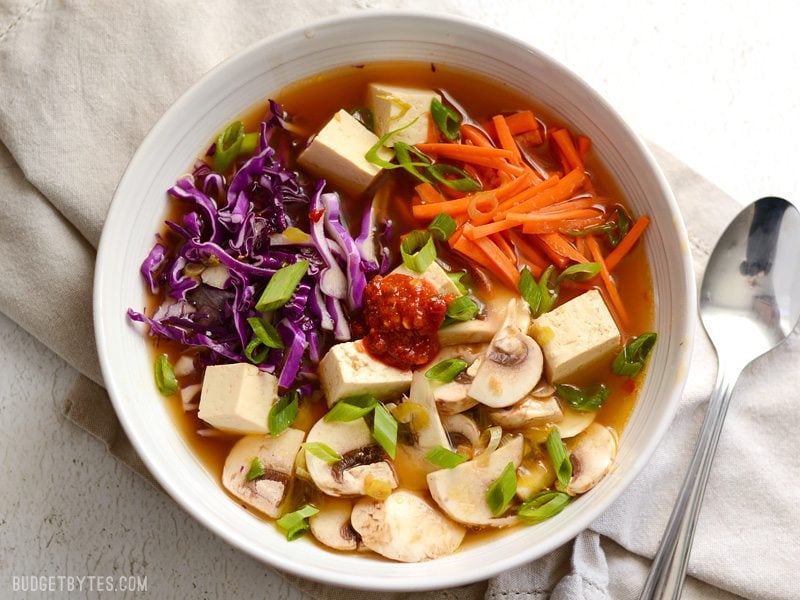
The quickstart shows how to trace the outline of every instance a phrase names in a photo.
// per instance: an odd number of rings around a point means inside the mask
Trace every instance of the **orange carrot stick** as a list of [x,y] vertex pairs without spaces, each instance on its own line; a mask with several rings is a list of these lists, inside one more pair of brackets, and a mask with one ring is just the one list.
[[591,147],[591,139],[586,136],[579,135],[577,139],[577,146],[578,152],[582,160],[585,159],[586,154],[590,151]]
[[537,249],[535,245],[529,242],[530,237],[521,234],[515,230],[511,230],[509,233],[510,240],[520,253],[532,263],[536,264],[540,270],[544,270],[551,262]]
[[539,128],[539,124],[531,110],[524,110],[505,117],[508,128],[512,135],[522,134]]
[[466,213],[471,198],[468,196],[463,198],[427,204],[417,204],[412,207],[412,213],[415,218],[419,220],[434,219],[439,213],[444,213],[453,216],[464,213]]
[[492,272],[494,272],[494,268],[491,262],[482,249],[473,242],[468,239],[466,235],[462,235],[457,241],[453,243],[452,248],[456,251]]
[[512,264],[516,265],[517,258],[516,253],[505,237],[502,234],[498,233],[489,236],[494,243],[509,260]]
[[475,239],[473,243],[479,247],[486,255],[492,264],[494,274],[504,283],[512,289],[516,289],[519,279],[519,272],[517,269],[516,264],[511,262],[503,253],[492,240],[486,237]]
[[[529,222],[522,224],[522,230],[524,234],[541,234],[568,231],[579,231],[594,226],[602,224],[602,218],[591,218],[560,221],[551,221]],[[578,236],[575,241],[576,249],[580,254],[585,256],[585,248],[583,245],[583,236]]]
[[444,143],[425,143],[416,145],[417,149],[426,154],[432,154],[443,158],[447,158],[469,162],[475,157],[486,158],[513,159],[514,155],[513,152],[507,149],[501,148],[486,147],[466,144]]
[[467,208],[467,214],[472,224],[481,223],[487,223],[492,220],[498,206],[498,202],[496,196],[490,192],[485,194],[474,194],[470,196],[470,202]]
[[559,233],[548,233],[540,236],[540,239],[557,254],[574,262],[581,263],[589,262],[587,258],[581,254],[568,242],[564,236]]
[[515,164],[521,164],[521,155],[518,147],[510,131],[507,123],[505,119],[502,115],[495,115],[492,120],[496,130],[499,143],[502,148],[512,152],[512,162]]
[[546,213],[537,211],[525,214],[511,213],[507,215],[505,220],[521,224],[543,222],[560,222],[578,219],[596,218],[602,215],[601,211],[594,209],[576,209],[578,210],[555,211]]
[[650,221],[649,217],[642,215],[636,222],[629,231],[627,235],[623,238],[617,246],[606,258],[606,265],[609,271],[613,270],[624,256],[628,254],[636,242],[646,229]]
[[432,184],[425,182],[416,186],[415,189],[424,203],[429,204],[444,202],[447,200],[445,198]]
[[561,269],[565,268],[570,263],[569,259],[555,252],[549,245],[545,243],[541,236],[537,235],[526,236],[530,241],[540,249],[547,257],[548,263],[551,263]]
[[619,294],[618,290],[608,270],[606,263],[603,258],[597,241],[594,236],[590,235],[586,237],[586,244],[589,249],[594,261],[598,263],[601,268],[600,273],[609,297],[619,316],[623,328],[627,327],[628,319],[627,312]]
[[586,180],[585,172],[576,169],[570,172],[556,183],[538,194],[532,196],[527,200],[516,205],[509,209],[509,213],[524,213],[566,200],[573,196],[583,185]]
[[504,201],[499,205],[498,209],[500,212],[504,212],[515,206],[548,189],[555,185],[560,179],[556,174],[530,188],[523,190]]
[[460,132],[463,137],[471,142],[476,146],[485,147],[494,147],[490,139],[486,135],[486,134],[477,127],[469,124],[464,124],[460,126]]
[[567,129],[559,129],[551,132],[551,137],[555,142],[559,150],[564,157],[570,169],[577,169],[584,170],[583,162],[575,146],[570,133]]
[[541,213],[561,212],[559,211],[592,208],[605,209],[612,203],[604,197],[591,196],[586,198],[579,198],[565,201],[550,205],[539,209]]
[[488,235],[492,235],[516,227],[520,226],[520,224],[507,220],[502,220],[473,227],[470,231],[470,236],[473,240],[477,238],[484,237]]

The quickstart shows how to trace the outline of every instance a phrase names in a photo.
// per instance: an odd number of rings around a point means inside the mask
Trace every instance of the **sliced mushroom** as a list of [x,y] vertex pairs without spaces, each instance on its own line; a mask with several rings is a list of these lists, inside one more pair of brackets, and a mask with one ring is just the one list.
[[444,384],[433,383],[433,393],[437,408],[441,414],[449,415],[461,413],[476,405],[477,401],[468,396],[468,391],[482,356],[488,346],[487,344],[462,344],[443,348],[431,362],[431,366],[451,358],[461,358],[469,364],[468,368],[452,381]]
[[534,388],[542,375],[543,359],[541,349],[533,339],[515,327],[507,326],[498,332],[492,340],[470,386],[468,395],[484,405],[496,408],[510,406],[521,400]]
[[[295,460],[306,433],[296,429],[289,428],[277,437],[261,435],[251,435],[241,438],[233,447],[227,457],[223,468],[222,483],[229,492],[247,504],[261,511],[272,518],[278,518],[282,512],[282,506],[287,495],[294,472]],[[264,469],[264,474],[248,482],[248,474],[256,457]]]
[[388,558],[404,562],[417,562],[433,559],[453,553],[460,545],[466,533],[465,528],[444,516],[418,493],[398,489],[382,502],[367,497],[359,500],[353,508],[351,516],[352,526],[360,536],[364,545],[374,551]]
[[422,407],[427,413],[427,421],[420,425],[414,425],[414,431],[416,439],[416,445],[421,451],[426,452],[439,445],[449,448],[449,442],[438,412],[434,398],[435,393],[430,381],[425,376],[424,371],[420,370],[414,373],[409,394],[409,401]]
[[561,420],[563,415],[559,402],[555,397],[543,398],[538,398],[528,395],[521,401],[507,408],[491,409],[487,411],[489,418],[495,423],[505,428],[514,430],[547,423],[553,423]]
[[456,448],[460,445],[469,445],[474,449],[477,444],[480,437],[480,431],[475,421],[471,417],[461,414],[443,416],[442,423],[450,440],[451,446]]
[[608,427],[596,423],[592,424],[569,444],[570,458],[573,468],[573,475],[566,489],[567,494],[574,495],[584,493],[596,485],[608,472],[613,464],[618,448],[617,436],[613,430]]
[[308,519],[311,532],[317,540],[329,547],[339,550],[354,550],[358,548],[359,536],[352,526],[350,520],[352,508],[352,504],[349,500],[337,498],[328,498],[319,507],[319,512]]
[[512,298],[508,301],[504,320],[500,328],[511,327],[516,329],[523,333],[527,333],[531,324],[531,315],[529,307],[526,301],[521,298]]
[[486,525],[500,527],[512,525],[518,522],[517,516],[503,517],[494,517],[486,500],[487,490],[510,462],[517,468],[522,461],[523,447],[523,438],[517,435],[493,452],[481,455],[452,469],[442,469],[429,474],[427,478],[431,496],[447,515],[457,521],[467,525]]
[[373,439],[368,426],[362,417],[350,422],[327,422],[321,419],[310,430],[307,437],[307,442],[322,442],[338,453],[343,459],[333,464],[324,461],[306,450],[305,455],[307,468],[315,485],[324,493],[334,496],[352,496],[365,494],[365,486],[368,481],[386,482],[393,490],[398,484],[396,473],[387,454]]
[[544,490],[552,486],[556,478],[556,474],[551,461],[542,454],[538,452],[534,451],[525,456],[520,466],[517,471],[517,489],[516,493],[518,498],[524,501],[530,498],[535,494]]
[[596,416],[596,411],[578,411],[571,408],[567,404],[562,404],[562,419],[552,424],[557,428],[562,439],[566,439],[574,437],[578,435],[589,427],[593,422]]

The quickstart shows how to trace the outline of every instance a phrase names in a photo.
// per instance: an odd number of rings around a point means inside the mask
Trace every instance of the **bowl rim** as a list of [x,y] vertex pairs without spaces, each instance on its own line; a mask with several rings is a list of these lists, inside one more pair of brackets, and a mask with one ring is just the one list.
[[[464,585],[488,578],[541,557],[574,538],[618,498],[648,462],[675,415],[689,373],[679,375],[668,397],[662,399],[667,406],[660,414],[649,438],[602,505],[590,507],[574,517],[570,527],[538,544],[534,553],[506,557],[502,560],[486,561],[485,567],[451,575],[440,575],[434,579],[410,578],[391,579],[338,572],[336,581],[329,571],[319,571],[288,561],[273,560],[243,540],[211,514],[199,511],[192,505],[191,498],[172,482],[160,458],[148,451],[147,445],[131,422],[109,358],[106,329],[101,308],[105,266],[114,250],[114,240],[109,228],[104,225],[98,248],[93,286],[93,322],[102,375],[116,414],[125,432],[145,466],[168,494],[191,516],[232,546],[275,568],[309,580],[355,589],[391,591],[423,591]],[[115,220],[122,209],[120,193],[135,174],[133,168],[157,141],[161,128],[188,105],[199,90],[234,63],[284,40],[295,38],[315,29],[336,27],[357,21],[367,24],[371,22],[391,25],[395,19],[437,21],[445,26],[456,26],[521,47],[581,86],[591,102],[599,105],[627,135],[650,169],[672,216],[675,232],[686,251],[681,257],[681,273],[686,292],[683,302],[691,308],[696,304],[696,287],[687,232],[671,188],[649,149],[612,106],[584,80],[562,64],[528,42],[513,35],[462,16],[407,10],[370,9],[362,12],[340,14],[282,30],[259,40],[222,61],[207,72],[182,93],[158,119],[146,135],[131,158],[115,190],[106,218],[106,223]],[[685,342],[686,365],[691,354],[696,326],[695,311],[690,311],[679,333]]]

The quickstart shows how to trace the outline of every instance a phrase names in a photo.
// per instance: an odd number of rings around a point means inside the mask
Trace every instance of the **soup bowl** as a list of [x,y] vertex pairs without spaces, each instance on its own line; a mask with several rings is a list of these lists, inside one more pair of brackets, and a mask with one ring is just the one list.
[[[159,120],[134,155],[118,187],[107,218],[97,258],[94,297],[94,321],[104,380],[122,425],[150,472],[184,509],[230,544],[274,567],[310,579],[351,588],[410,591],[449,587],[487,578],[541,556],[573,538],[617,498],[647,462],[673,416],[687,375],[694,322],[694,283],[686,234],[673,196],[661,172],[643,143],[601,97],[565,68],[523,42],[465,19],[418,14],[370,12],[321,22],[267,38],[222,63],[189,89]],[[402,565],[373,556],[329,552],[305,537],[289,543],[273,523],[261,520],[232,500],[189,447],[153,383],[151,354],[146,337],[126,319],[126,308],[145,306],[147,295],[137,273],[165,216],[167,188],[188,169],[209,140],[236,116],[291,83],[332,68],[366,62],[395,60],[443,63],[490,78],[536,100],[577,131],[589,136],[596,152],[636,214],[649,214],[653,221],[644,242],[654,285],[654,330],[660,333],[636,407],[623,433],[614,469],[594,488],[555,517],[536,526],[517,528],[462,547],[454,554],[428,562]]]

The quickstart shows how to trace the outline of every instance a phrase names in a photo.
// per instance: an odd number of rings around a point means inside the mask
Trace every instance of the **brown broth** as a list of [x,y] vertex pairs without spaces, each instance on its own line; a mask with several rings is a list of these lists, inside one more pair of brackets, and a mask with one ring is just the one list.
[[[419,87],[429,87],[440,90],[476,122],[480,123],[498,113],[531,108],[539,120],[548,126],[565,125],[533,99],[519,94],[496,82],[442,65],[407,63],[376,63],[336,69],[298,82],[272,95],[292,117],[292,125],[308,136],[319,130],[336,111],[364,106],[366,85],[374,81]],[[643,246],[639,245],[614,271],[622,300],[628,309],[631,322],[623,337],[650,330],[653,324],[653,304],[652,281]],[[220,479],[226,456],[238,438],[234,436],[202,437],[196,431],[209,428],[197,416],[195,411],[184,412],[179,398],[173,397],[165,401],[186,442],[204,466]],[[603,382],[611,389],[611,394],[598,414],[597,420],[621,433],[632,411],[644,372],[633,380],[611,375],[608,361],[598,365],[573,382],[578,385]],[[389,190],[392,199],[385,217],[394,219],[400,232],[416,226],[410,213],[412,185],[403,179]],[[626,204],[617,185],[596,155],[590,151],[585,160],[594,187],[598,194],[612,199],[622,205]],[[325,402],[301,402],[301,415],[293,426],[307,431],[325,412]],[[352,197],[338,190],[343,196],[343,208],[351,225],[358,222],[364,199]],[[166,353],[174,363],[182,349],[177,343],[153,338],[154,354]],[[256,131],[266,111],[265,105],[259,105],[241,117],[248,131]],[[401,482],[411,488],[422,487],[419,474],[405,467],[401,458],[398,468]],[[464,544],[481,543],[503,532],[491,530],[470,532]],[[146,312],[152,314],[163,298],[153,296]],[[179,207],[173,206],[168,218],[178,221]],[[181,386],[196,382],[199,376],[179,380]],[[539,159],[552,163],[545,147]],[[565,290],[560,303],[577,294]],[[169,237],[166,228],[160,234]]]

